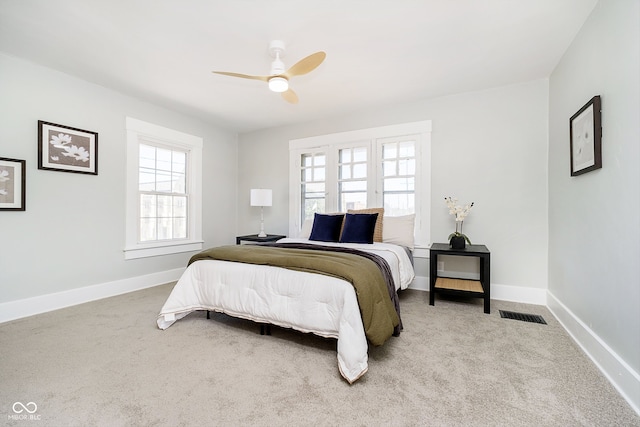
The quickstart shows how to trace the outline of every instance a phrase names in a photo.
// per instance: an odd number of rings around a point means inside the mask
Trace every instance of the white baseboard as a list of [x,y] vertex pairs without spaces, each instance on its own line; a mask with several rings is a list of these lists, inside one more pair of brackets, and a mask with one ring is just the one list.
[[99,284],[85,287],[8,302],[0,303],[0,323],[55,310],[75,305],[118,295],[151,287],[178,280],[185,268],[176,269]]
[[612,350],[608,345],[548,290],[547,306],[552,313],[574,340],[601,371],[636,412],[640,415],[640,375]]
[[[547,298],[546,289],[506,285],[491,283],[491,299],[539,305],[547,305]],[[429,278],[424,276],[416,276],[414,280],[408,288],[425,291],[429,291]],[[477,275],[472,277],[465,277],[462,273],[455,276],[462,278],[467,278],[473,280],[477,280]]]
[[547,305],[547,289],[518,286],[495,284],[491,283],[491,299],[538,305]]
[[420,276],[415,276],[414,280],[412,282],[409,286],[408,289],[412,289],[424,291],[429,291],[429,286],[430,286],[428,277]]

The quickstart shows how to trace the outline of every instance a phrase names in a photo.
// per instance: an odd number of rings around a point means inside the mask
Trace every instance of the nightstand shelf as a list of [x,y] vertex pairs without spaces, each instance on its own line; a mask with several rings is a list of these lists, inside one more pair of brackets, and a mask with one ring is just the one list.
[[454,290],[465,292],[473,292],[483,294],[483,289],[480,281],[474,280],[463,279],[455,278],[450,278],[438,277],[436,280],[435,289],[441,289]]

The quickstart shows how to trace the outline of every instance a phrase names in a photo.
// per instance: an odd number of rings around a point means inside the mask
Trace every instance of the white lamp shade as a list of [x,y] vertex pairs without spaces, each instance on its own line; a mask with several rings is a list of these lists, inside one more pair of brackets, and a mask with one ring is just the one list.
[[251,206],[272,206],[272,189],[251,189],[250,202]]

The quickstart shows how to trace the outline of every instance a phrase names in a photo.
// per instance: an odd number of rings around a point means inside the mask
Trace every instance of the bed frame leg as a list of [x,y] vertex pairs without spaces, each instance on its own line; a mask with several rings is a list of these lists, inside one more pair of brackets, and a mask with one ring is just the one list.
[[207,310],[207,317],[205,318],[210,319],[210,312],[211,311]]
[[271,325],[269,324],[260,323],[260,334],[263,335],[271,335]]

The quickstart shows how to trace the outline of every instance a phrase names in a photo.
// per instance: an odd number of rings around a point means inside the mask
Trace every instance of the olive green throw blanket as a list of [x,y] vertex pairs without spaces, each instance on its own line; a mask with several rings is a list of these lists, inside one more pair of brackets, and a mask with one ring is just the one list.
[[212,248],[201,252],[195,255],[190,259],[189,264],[196,261],[209,259],[280,267],[305,272],[322,274],[345,280],[352,284],[355,290],[367,339],[374,345],[382,345],[394,332],[394,328],[400,325],[399,316],[390,297],[385,276],[377,264],[370,259],[353,253],[336,252],[330,249],[325,250],[284,247],[275,247],[260,245],[235,245]]

